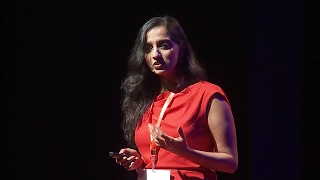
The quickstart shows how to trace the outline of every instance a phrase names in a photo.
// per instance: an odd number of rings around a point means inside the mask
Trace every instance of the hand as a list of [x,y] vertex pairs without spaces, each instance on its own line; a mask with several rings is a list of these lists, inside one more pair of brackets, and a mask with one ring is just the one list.
[[161,146],[160,147],[169,151],[175,153],[179,155],[182,154],[189,149],[186,138],[181,127],[178,127],[177,129],[179,136],[180,137],[175,138],[170,136],[166,134],[161,130],[159,126],[154,127],[156,128],[151,128],[151,134],[157,146]]
[[129,148],[124,148],[119,151],[120,154],[125,154],[125,156],[121,158],[117,158],[116,160],[116,164],[117,163],[125,168],[129,171],[134,170],[142,166],[144,162],[140,155],[136,150]]

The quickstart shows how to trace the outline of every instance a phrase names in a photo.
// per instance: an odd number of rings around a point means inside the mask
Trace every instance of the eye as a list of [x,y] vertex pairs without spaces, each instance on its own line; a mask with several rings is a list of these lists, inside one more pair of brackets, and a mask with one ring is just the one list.
[[171,46],[167,43],[162,43],[160,47],[166,50],[171,48]]
[[152,46],[147,45],[145,46],[144,47],[144,51],[146,52],[150,52],[152,50]]

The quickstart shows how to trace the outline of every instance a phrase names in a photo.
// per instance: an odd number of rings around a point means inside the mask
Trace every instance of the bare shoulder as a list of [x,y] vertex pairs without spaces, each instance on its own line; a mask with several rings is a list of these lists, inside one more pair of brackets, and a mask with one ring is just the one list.
[[[208,107],[208,119],[209,125],[213,128],[222,128],[234,123],[233,120],[234,122],[232,111],[229,103],[224,96],[219,93],[215,93],[212,97]],[[221,126],[223,124],[226,126]]]
[[230,109],[230,105],[228,100],[226,96],[218,92],[217,92],[213,94],[210,99],[209,103],[209,107],[212,111],[212,108],[214,108],[214,110],[220,109],[222,110],[226,110]]
[[213,97],[211,101],[210,109],[217,111],[217,110],[224,111],[226,113],[230,111],[231,113],[231,108],[229,103],[226,99],[226,98],[221,95],[217,93],[213,96]]

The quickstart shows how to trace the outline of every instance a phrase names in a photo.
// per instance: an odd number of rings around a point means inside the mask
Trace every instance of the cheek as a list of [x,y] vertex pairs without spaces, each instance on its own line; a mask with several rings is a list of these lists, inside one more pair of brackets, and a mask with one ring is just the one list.
[[170,54],[168,57],[169,60],[170,58],[170,65],[171,63],[174,67],[176,63],[177,63],[178,59],[178,54]]

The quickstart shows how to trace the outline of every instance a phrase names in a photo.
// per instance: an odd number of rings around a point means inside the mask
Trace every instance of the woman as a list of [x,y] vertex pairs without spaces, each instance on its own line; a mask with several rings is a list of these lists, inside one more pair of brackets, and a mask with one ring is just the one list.
[[184,180],[191,179],[208,179],[213,180],[217,179],[215,171],[234,173],[238,165],[238,157],[236,135],[236,130],[232,113],[227,96],[220,87],[207,81],[205,71],[198,61],[179,22],[172,16],[150,18],[140,29],[128,61],[128,72],[121,86],[123,94],[122,104],[123,120],[122,128],[129,147],[122,149],[118,152],[126,156],[116,159],[117,163],[129,170],[136,170],[140,179],[152,179],[155,174],[157,178],[164,179]]

